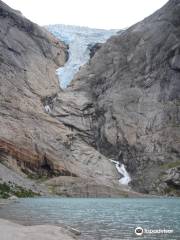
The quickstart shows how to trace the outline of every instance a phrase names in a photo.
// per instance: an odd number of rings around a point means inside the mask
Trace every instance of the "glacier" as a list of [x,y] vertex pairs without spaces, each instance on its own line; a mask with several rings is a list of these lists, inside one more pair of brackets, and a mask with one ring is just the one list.
[[118,31],[119,30],[114,30],[94,29],[86,27],[75,26],[59,24],[55,24],[57,25],[51,25],[45,26],[47,29],[49,31],[58,38],[62,41],[69,46],[69,56],[68,60],[64,66],[58,69],[57,70],[57,74],[59,79],[60,87],[63,89],[67,87],[70,83],[74,76],[79,70],[80,67],[86,63],[87,63],[90,57],[90,46],[92,46],[97,43],[102,43],[104,42],[113,35],[115,35]]

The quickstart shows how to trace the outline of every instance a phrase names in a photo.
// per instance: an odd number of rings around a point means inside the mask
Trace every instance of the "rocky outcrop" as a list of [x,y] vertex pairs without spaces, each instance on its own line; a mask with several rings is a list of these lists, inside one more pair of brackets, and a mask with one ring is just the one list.
[[175,195],[180,195],[180,167],[173,167],[175,168],[171,168],[166,171],[165,172],[162,177],[163,183],[161,183],[161,187],[160,191],[163,192],[164,192],[168,195],[177,196]]
[[[52,123],[52,127],[49,128],[48,125],[51,120],[44,112],[43,100],[49,96],[54,96],[59,90],[58,82],[54,73],[56,68],[65,63],[67,50],[65,45],[57,40],[49,33],[45,30],[39,27],[23,17],[19,12],[13,10],[2,2],[0,2],[0,86],[0,123],[1,127],[0,132],[0,147],[1,159],[10,156],[15,159],[20,166],[25,166],[30,169],[36,169],[45,165],[52,165],[53,160],[48,160],[49,156],[45,152],[48,142],[49,134],[51,134],[51,130],[58,134],[60,126],[56,126],[56,122]],[[63,165],[61,168],[64,169]]]
[[[180,148],[179,114],[180,86],[179,57],[180,47],[179,43],[180,39],[180,19],[179,14],[180,8],[180,4],[178,0],[170,0],[164,7],[146,19],[107,41],[96,53],[87,65],[81,68],[80,72],[76,76],[71,85],[64,93],[58,95],[52,114],[59,121],[70,128],[75,136],[82,139],[89,145],[108,158],[112,158],[125,164],[132,178],[131,186],[138,191],[146,193],[166,194],[166,187],[162,191],[161,186],[165,181],[162,176],[167,169],[169,163],[179,166]],[[99,158],[99,162],[103,161]]]
[[102,45],[102,43],[97,43],[92,45],[91,43],[88,47],[90,51],[90,58],[92,58],[95,54],[101,47]]
[[126,188],[123,189],[122,186],[116,185],[114,183],[114,186],[110,185],[109,186],[103,183],[104,182],[100,183],[94,178],[88,179],[86,176],[85,178],[64,176],[59,176],[61,177],[57,177],[47,180],[45,183],[48,187],[52,194],[57,194],[61,196],[68,197],[86,197],[84,198],[91,197],[95,198],[98,197],[104,197],[108,198],[113,197],[147,197],[146,195],[139,193],[136,192]]

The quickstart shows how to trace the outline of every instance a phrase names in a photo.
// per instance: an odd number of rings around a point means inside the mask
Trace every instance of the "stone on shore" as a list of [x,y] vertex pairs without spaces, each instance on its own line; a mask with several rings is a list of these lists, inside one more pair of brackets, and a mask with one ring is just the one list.
[[13,195],[14,196],[12,196],[7,199],[15,201],[18,200],[18,197],[17,197]]

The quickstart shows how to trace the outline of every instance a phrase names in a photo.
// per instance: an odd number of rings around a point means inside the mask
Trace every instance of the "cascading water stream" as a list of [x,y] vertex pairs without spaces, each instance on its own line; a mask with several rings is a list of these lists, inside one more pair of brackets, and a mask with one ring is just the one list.
[[131,178],[128,172],[127,172],[124,164],[120,164],[118,161],[112,160],[110,161],[114,163],[115,163],[116,168],[118,172],[119,174],[120,172],[120,175],[124,176],[119,179],[119,183],[124,185],[128,185],[131,180]]

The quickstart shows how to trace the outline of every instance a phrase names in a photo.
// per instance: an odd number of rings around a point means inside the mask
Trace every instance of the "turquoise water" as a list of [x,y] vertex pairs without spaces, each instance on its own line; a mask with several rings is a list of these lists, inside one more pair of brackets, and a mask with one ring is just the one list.
[[[176,240],[180,239],[180,199],[176,198],[158,198],[146,199],[140,198],[128,199],[124,198],[116,199],[66,198],[36,198],[32,199],[21,199],[16,203],[8,205],[0,209],[0,218],[5,218],[22,222],[25,224],[40,224],[47,223],[54,224],[62,223],[78,229],[82,232],[81,239],[88,240],[114,240],[129,239],[127,240],[136,239],[157,240],[164,239],[171,240],[175,239]],[[173,233],[165,234],[145,234],[142,236],[136,236],[134,231],[137,226],[148,229],[164,229],[173,230]]]

